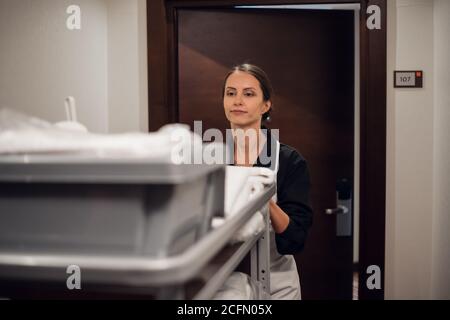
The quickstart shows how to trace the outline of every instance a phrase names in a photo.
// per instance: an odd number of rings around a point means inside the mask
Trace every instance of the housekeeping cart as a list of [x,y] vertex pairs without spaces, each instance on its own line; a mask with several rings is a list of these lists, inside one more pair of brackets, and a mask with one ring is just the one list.
[[[276,191],[275,184],[269,185],[220,227],[211,229],[211,219],[224,216],[224,195],[225,167],[220,165],[177,165],[147,161],[143,159],[99,159],[79,158],[75,160],[65,156],[9,156],[0,158],[0,297],[11,298],[29,297],[30,291],[39,297],[135,297],[165,299],[211,299],[243,259],[250,253],[251,279],[256,285],[256,298],[261,299],[270,297],[269,237],[268,202]],[[259,211],[264,215],[265,228],[242,243],[229,245],[231,237]],[[75,285],[78,279],[80,288],[71,287],[72,280]]]

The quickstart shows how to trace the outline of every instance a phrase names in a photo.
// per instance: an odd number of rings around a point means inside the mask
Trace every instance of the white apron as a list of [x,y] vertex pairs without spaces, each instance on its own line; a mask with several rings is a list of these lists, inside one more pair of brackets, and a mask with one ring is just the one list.
[[[272,299],[295,300],[301,300],[301,293],[300,282],[296,264],[294,257],[291,255],[282,255],[278,253],[276,245],[275,236],[272,226],[270,226],[270,281],[271,295]],[[276,163],[274,169],[275,173],[275,177],[277,177],[279,166],[280,143],[277,140],[276,153]],[[277,203],[277,196],[276,192],[272,199]]]

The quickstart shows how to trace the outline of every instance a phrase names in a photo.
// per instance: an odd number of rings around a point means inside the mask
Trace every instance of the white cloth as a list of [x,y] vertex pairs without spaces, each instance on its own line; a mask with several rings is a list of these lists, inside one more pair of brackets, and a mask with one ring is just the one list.
[[164,126],[156,132],[150,133],[135,132],[120,134],[98,134],[87,132],[80,123],[62,123],[52,124],[43,120],[6,109],[0,109],[0,155],[25,155],[43,156],[48,155],[54,158],[68,156],[73,159],[136,158],[143,158],[160,162],[171,162],[175,159],[184,159],[184,163],[192,163],[191,158],[194,153],[202,150],[202,141],[201,137],[191,132],[188,126],[176,124]]
[[275,180],[275,176],[272,170],[266,168],[254,167],[248,167],[226,166],[226,173],[225,198],[225,214],[230,216],[240,211],[248,202],[250,200],[262,192],[264,185],[272,184]]
[[[273,171],[267,168],[251,167],[246,167],[226,166],[225,201],[225,218],[214,218],[212,222],[213,228],[221,226],[225,221],[239,212],[251,199],[255,197],[263,191],[265,185],[272,184],[275,178]],[[254,236],[264,229],[265,225],[264,218],[260,212],[256,212],[248,222],[231,237],[230,243],[242,242]]]
[[61,121],[63,122],[58,122],[53,125],[61,129],[68,130],[76,131],[81,132],[88,132],[88,129],[82,124],[78,122],[74,121]]

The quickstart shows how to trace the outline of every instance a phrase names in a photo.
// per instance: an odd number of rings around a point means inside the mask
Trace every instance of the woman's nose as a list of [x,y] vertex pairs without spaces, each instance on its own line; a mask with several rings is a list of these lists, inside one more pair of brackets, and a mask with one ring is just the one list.
[[242,96],[241,94],[237,94],[235,95],[234,104],[237,105],[242,105]]

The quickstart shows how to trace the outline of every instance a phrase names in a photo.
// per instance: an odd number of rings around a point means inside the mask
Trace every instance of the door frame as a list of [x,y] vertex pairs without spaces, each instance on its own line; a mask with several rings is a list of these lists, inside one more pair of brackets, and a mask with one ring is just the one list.
[[[179,9],[231,8],[237,5],[323,4],[359,3],[361,7],[360,22],[360,181],[359,256],[359,300],[384,300],[385,256],[386,175],[386,103],[387,81],[386,75],[387,57],[387,0],[215,0],[147,0],[148,73],[149,119],[149,130],[153,131],[168,123],[177,122],[178,118],[178,94],[177,81],[178,60],[177,13]],[[381,13],[381,29],[369,30],[366,25],[368,16],[367,8],[372,5],[379,6]],[[367,273],[368,267],[374,265],[380,267],[381,289],[370,289],[366,286],[367,278],[372,275]]]

